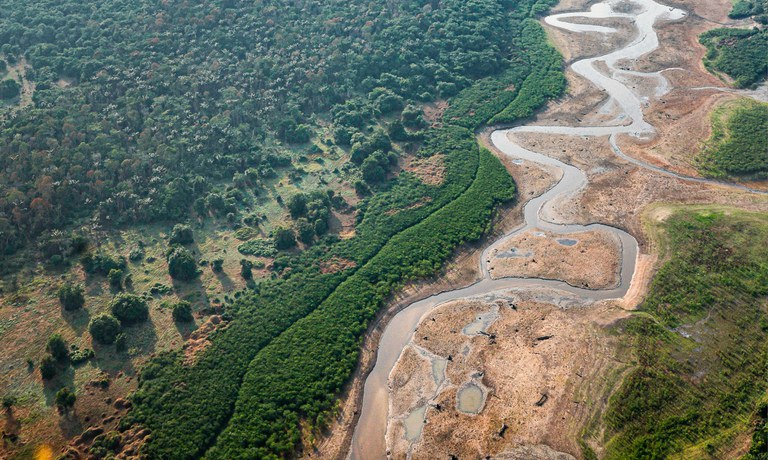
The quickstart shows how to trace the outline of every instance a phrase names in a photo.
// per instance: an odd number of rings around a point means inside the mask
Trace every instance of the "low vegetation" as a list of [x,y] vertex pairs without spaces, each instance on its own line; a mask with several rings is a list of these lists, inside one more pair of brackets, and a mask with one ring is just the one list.
[[[637,362],[611,400],[605,418],[607,429],[606,458],[627,459],[667,458],[674,455],[683,458],[724,458],[737,439],[750,431],[753,414],[758,421],[766,419],[764,397],[768,384],[768,250],[768,215],[742,212],[699,209],[678,211],[663,224],[667,259],[652,282],[649,294],[637,313],[618,328],[630,338]],[[765,445],[759,434],[764,432],[764,421],[757,424],[754,446]]]
[[706,175],[719,178],[732,176],[748,179],[768,180],[768,104],[744,98],[726,104],[716,109],[712,114],[712,135],[705,143],[702,152],[697,160],[701,171]]

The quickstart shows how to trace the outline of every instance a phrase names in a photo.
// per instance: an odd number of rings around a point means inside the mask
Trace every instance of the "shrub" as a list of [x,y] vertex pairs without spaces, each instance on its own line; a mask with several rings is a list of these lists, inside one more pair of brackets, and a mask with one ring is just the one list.
[[274,241],[262,238],[256,238],[239,245],[238,250],[241,254],[262,257],[274,257],[277,253]]
[[111,312],[122,324],[129,324],[146,321],[149,316],[149,311],[147,303],[143,298],[133,294],[125,293],[121,293],[114,298],[111,304]]
[[89,324],[89,331],[94,340],[102,344],[110,344],[114,343],[117,336],[120,331],[120,323],[115,317],[105,314],[101,314],[92,319]]
[[186,301],[181,301],[176,303],[173,307],[172,314],[174,321],[179,322],[193,322],[192,308],[191,304]]
[[51,355],[51,356],[58,361],[67,361],[69,358],[69,350],[66,341],[62,338],[60,334],[56,333],[50,336],[47,342],[46,349]]
[[285,228],[280,228],[276,230],[274,238],[275,246],[278,250],[283,250],[290,249],[296,246],[296,241],[294,233],[291,229]]
[[66,413],[73,407],[77,399],[75,393],[71,391],[66,386],[57,392],[55,398],[55,403],[58,409],[63,412]]
[[170,245],[185,245],[190,244],[194,242],[193,234],[192,230],[190,226],[185,224],[175,224],[172,230],[169,241]]
[[183,247],[177,247],[172,249],[168,257],[169,273],[172,278],[183,281],[188,281],[193,279],[198,276],[198,271],[197,264],[191,252]]
[[73,345],[73,350],[70,354],[70,362],[75,365],[82,363],[93,357],[94,353],[92,349],[77,349]]
[[69,283],[61,285],[58,292],[59,301],[64,309],[70,311],[78,309],[83,307],[85,301],[84,294],[84,290],[82,285]]
[[211,265],[213,273],[221,273],[223,270],[223,266],[224,260],[220,258],[218,258],[213,260]]
[[116,337],[114,342],[116,351],[121,352],[123,352],[127,350],[127,337],[125,333],[119,333]]
[[55,377],[57,370],[56,363],[55,359],[51,356],[46,356],[41,359],[40,364],[40,371],[41,375],[44,380],[49,380]]
[[113,287],[117,289],[122,289],[123,270],[119,269],[112,269],[109,271],[108,278],[109,284]]

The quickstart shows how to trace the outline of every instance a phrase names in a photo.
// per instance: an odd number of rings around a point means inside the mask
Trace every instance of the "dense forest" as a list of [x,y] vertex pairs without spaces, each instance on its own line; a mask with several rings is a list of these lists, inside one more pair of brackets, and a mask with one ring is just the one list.
[[[31,107],[7,114],[0,126],[1,142],[0,244],[7,253],[44,231],[91,219],[104,226],[227,212],[227,202],[241,197],[224,186],[244,176],[252,193],[259,194],[262,181],[274,175],[276,169],[290,164],[268,139],[306,144],[318,125],[331,123],[337,145],[361,142],[378,117],[400,112],[409,101],[417,103],[456,94],[477,78],[500,72],[512,62],[527,62],[525,51],[512,45],[513,34],[497,33],[510,27],[506,10],[516,7],[516,1],[431,2],[427,1],[353,3],[334,1],[261,2],[117,1],[95,3],[67,1],[4,2],[0,26],[0,51],[10,64],[25,58],[30,67],[27,77],[36,84]],[[404,135],[396,120],[391,131]]]
[[[214,219],[244,231],[252,225],[258,197],[272,193],[275,178],[288,176],[298,183],[307,155],[340,154],[350,160],[334,171],[358,193],[354,237],[342,239],[327,230],[330,213],[349,205],[331,190],[306,191],[281,202],[291,217],[270,239],[253,238],[238,246],[241,254],[273,258],[270,277],[252,280],[254,262],[243,258],[241,274],[250,288],[236,293],[222,315],[226,325],[209,335],[210,345],[190,362],[179,352],[163,352],[144,365],[132,409],[120,427],[145,426],[152,434],[142,453],[151,458],[273,458],[292,454],[301,442],[301,426],[312,431],[325,427],[339,393],[355,366],[362,333],[391,294],[409,280],[434,275],[460,244],[480,238],[489,228],[495,207],[514,197],[514,184],[497,158],[477,146],[473,130],[486,123],[510,123],[527,116],[566,87],[560,55],[551,47],[535,18],[551,7],[553,0],[387,1],[352,2],[305,0],[287,2],[112,0],[96,3],[41,0],[22,5],[4,0],[0,17],[0,52],[7,65],[26,71],[8,86],[0,126],[0,249],[8,255],[34,242],[48,260],[80,259],[85,272],[105,276],[116,291],[127,285],[126,261],[89,248],[88,233],[93,229],[118,229],[160,221],[166,224]],[[95,316],[89,328],[96,341],[125,347],[124,326],[147,321],[147,296],[117,295],[108,314]],[[199,276],[190,227],[176,224],[169,237],[168,272],[175,283],[189,283]],[[397,170],[402,152],[440,165],[444,170],[436,182],[427,183],[416,174]],[[81,303],[82,287],[65,284],[59,292],[63,303]],[[191,306],[183,301],[173,305],[174,322],[190,321]],[[447,112],[427,120],[421,107],[437,99]],[[111,444],[101,439],[93,452],[108,455]],[[212,271],[222,270],[222,259],[210,261]],[[18,99],[30,95],[29,105]]]
[[768,240],[768,221],[765,215],[707,210],[687,210],[676,213],[664,223],[665,244],[669,257],[653,280],[648,297],[634,316],[618,327],[629,337],[638,361],[611,399],[606,416],[607,433],[606,458],[627,459],[668,458],[730,458],[733,443],[737,435],[750,431],[749,422],[757,426],[750,459],[764,458],[766,409],[765,405],[768,323],[765,301],[768,291],[768,250],[764,242]]

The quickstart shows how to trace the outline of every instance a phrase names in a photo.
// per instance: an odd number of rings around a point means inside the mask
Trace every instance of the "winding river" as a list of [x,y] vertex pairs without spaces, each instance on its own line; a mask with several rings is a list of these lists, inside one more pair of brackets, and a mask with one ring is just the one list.
[[[702,182],[715,182],[705,179],[680,175],[648,164],[624,154],[617,145],[616,135],[623,134],[640,138],[652,135],[655,129],[643,118],[643,107],[649,103],[648,98],[634,92],[630,87],[631,79],[645,78],[655,80],[655,97],[663,95],[670,88],[661,72],[645,73],[617,68],[618,61],[636,59],[656,49],[660,43],[653,27],[658,20],[677,20],[685,17],[686,12],[648,0],[632,0],[632,13],[618,12],[615,6],[623,0],[607,0],[592,6],[589,12],[569,12],[545,17],[546,24],[576,33],[614,33],[615,29],[604,26],[567,22],[568,18],[590,18],[595,19],[618,18],[631,21],[637,30],[636,38],[621,48],[601,56],[577,60],[570,68],[607,93],[619,114],[612,124],[605,126],[522,126],[494,131],[490,140],[500,152],[512,158],[554,167],[562,170],[562,178],[557,184],[525,205],[523,224],[485,248],[480,261],[481,280],[465,288],[441,293],[413,303],[395,315],[386,327],[380,339],[375,366],[365,381],[361,413],[353,437],[349,457],[354,460],[387,458],[385,440],[388,410],[388,382],[389,374],[422,318],[437,306],[449,301],[492,294],[509,290],[547,290],[578,298],[586,302],[623,297],[628,291],[633,278],[639,243],[629,234],[616,228],[600,224],[582,225],[556,223],[542,216],[558,216],[551,207],[554,198],[575,196],[587,183],[587,177],[582,170],[540,153],[525,149],[509,138],[508,133],[536,133],[581,136],[608,136],[611,147],[616,155],[638,166],[681,179]],[[611,289],[601,290],[580,289],[561,281],[530,278],[511,278],[492,279],[487,268],[490,255],[508,239],[533,228],[558,234],[567,234],[592,230],[604,230],[615,234],[621,242],[621,265],[619,286]],[[604,74],[594,65],[602,62],[610,70]],[[754,191],[743,186],[721,184]]]

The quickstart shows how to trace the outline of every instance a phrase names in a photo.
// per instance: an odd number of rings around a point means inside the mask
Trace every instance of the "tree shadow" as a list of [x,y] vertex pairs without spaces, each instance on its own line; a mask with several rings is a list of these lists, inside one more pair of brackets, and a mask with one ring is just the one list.
[[181,336],[183,340],[187,340],[194,331],[198,329],[198,324],[194,320],[189,322],[181,322],[175,321],[174,323],[177,330]]
[[78,336],[82,335],[87,329],[91,316],[87,308],[83,307],[76,310],[67,310],[62,307],[61,312],[62,317],[69,326],[76,332]]
[[56,393],[65,386],[74,392],[75,387],[74,383],[75,371],[74,367],[68,362],[66,363],[57,363],[56,374],[52,379],[43,381],[43,393],[46,405],[50,406],[54,405]]

